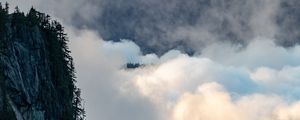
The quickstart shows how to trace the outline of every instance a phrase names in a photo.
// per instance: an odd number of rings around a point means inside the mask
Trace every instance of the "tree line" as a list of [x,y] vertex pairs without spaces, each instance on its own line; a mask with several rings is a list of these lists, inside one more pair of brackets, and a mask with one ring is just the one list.
[[[7,2],[4,6],[0,3],[0,54],[7,54],[7,46],[11,45],[10,37],[7,32],[7,28],[15,28],[16,34],[15,36],[18,37],[18,34],[22,34],[21,28],[25,26],[31,28],[38,28],[44,41],[45,41],[46,45],[47,54],[45,56],[49,61],[51,73],[51,81],[54,85],[57,92],[59,96],[63,96],[57,98],[60,103],[63,107],[63,115],[61,119],[66,120],[81,120],[85,118],[85,112],[83,108],[82,102],[82,98],[80,97],[81,91],[75,85],[76,80],[75,71],[73,60],[70,54],[71,53],[67,44],[68,44],[69,40],[63,26],[59,22],[55,20],[51,20],[51,17],[49,15],[39,12],[32,7],[27,14],[20,11],[18,7],[16,7],[13,13],[9,13],[9,6]],[[41,83],[43,89],[39,96],[41,101],[45,101],[45,106],[47,106],[46,103],[51,96],[50,89],[45,81]],[[2,90],[0,90],[5,95],[5,87],[3,82],[5,82],[2,74],[4,70],[4,68],[0,66],[0,82]],[[51,113],[52,108],[45,107],[47,116],[47,112]],[[52,116],[49,113],[48,116]]]

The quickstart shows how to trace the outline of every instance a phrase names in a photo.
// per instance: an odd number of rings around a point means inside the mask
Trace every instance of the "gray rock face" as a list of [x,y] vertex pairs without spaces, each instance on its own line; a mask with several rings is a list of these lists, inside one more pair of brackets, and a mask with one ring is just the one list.
[[[47,53],[45,45],[45,40],[42,38],[38,27],[34,27],[33,29],[24,28],[19,32],[21,32],[20,36],[14,36],[16,30],[12,29],[8,29],[8,34],[12,36],[8,38],[11,43],[7,48],[8,54],[0,56],[0,61],[3,65],[5,69],[4,72],[6,94],[5,97],[1,95],[3,100],[6,98],[9,104],[13,110],[15,115],[18,120],[41,120],[45,119],[45,110],[43,110],[42,105],[43,104],[39,97],[43,89],[41,85],[43,82],[47,82],[48,87],[53,88],[53,84],[51,81],[51,74],[49,64],[47,59],[45,56]],[[58,107],[58,105],[55,105],[55,101],[52,101],[54,106]],[[51,97],[46,99],[52,99]]]
[[[79,111],[84,111],[78,106],[80,103],[80,91],[74,84],[75,80],[74,71],[72,60],[66,45],[65,35],[60,24],[54,21],[49,22],[48,17],[31,9],[31,11],[28,16],[25,16],[21,13],[15,13],[8,16],[6,22],[0,21],[2,27],[0,30],[0,108],[0,120],[59,120],[82,119],[79,115]],[[37,20],[36,22],[32,20]]]

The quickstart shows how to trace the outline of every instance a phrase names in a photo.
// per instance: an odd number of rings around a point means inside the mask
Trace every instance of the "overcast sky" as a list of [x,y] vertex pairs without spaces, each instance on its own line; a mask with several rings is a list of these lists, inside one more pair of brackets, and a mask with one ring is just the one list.
[[[185,1],[177,0],[173,1],[165,0],[132,0],[126,1],[118,0],[9,0],[10,6],[19,6],[21,10],[26,10],[33,6],[39,10],[49,14],[63,24],[70,40],[70,46],[75,63],[78,86],[81,88],[88,120],[220,120],[291,120],[300,119],[300,70],[300,47],[293,38],[300,34],[299,30],[295,30],[292,26],[298,26],[292,21],[298,17],[296,12],[290,15],[286,15],[287,9],[282,7],[296,5],[300,2],[290,0],[285,3],[280,0],[232,0],[228,2],[224,0],[197,0]],[[145,64],[145,66],[135,69],[124,69],[124,65],[131,62]],[[189,47],[196,53],[192,56],[187,54]],[[292,44],[291,47],[285,48],[283,44]],[[147,52],[144,49],[154,49]],[[289,32],[281,32],[288,29]],[[276,21],[280,18],[281,22]],[[111,11],[114,15],[109,14]]]

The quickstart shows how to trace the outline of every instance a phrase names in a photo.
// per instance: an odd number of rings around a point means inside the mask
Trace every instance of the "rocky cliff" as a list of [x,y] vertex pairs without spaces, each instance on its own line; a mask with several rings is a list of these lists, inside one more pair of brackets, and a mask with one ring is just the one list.
[[42,13],[38,12],[32,8],[28,14],[21,13],[17,7],[15,12],[10,14],[8,12],[8,5],[7,5],[0,8],[0,120],[63,120],[84,119],[84,111],[81,105],[80,90],[74,85],[75,79],[73,63],[67,45],[68,40],[62,26],[58,22],[50,20],[49,16]]

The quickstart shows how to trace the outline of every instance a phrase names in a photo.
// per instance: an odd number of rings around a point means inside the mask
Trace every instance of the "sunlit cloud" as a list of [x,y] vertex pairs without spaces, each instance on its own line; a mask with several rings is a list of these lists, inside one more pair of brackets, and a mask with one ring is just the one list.
[[[79,31],[75,32],[70,29],[69,33],[78,33],[69,35],[75,39],[70,43],[72,48],[78,70],[78,78],[90,81],[79,81],[79,85],[83,88],[83,94],[86,99],[87,117],[93,119],[97,117],[112,119],[117,119],[109,114],[99,114],[95,111],[105,111],[105,106],[110,106],[111,110],[122,109],[137,108],[133,111],[147,110],[143,116],[152,116],[152,118],[166,120],[204,119],[219,120],[223,119],[250,120],[256,119],[263,120],[277,120],[295,118],[300,118],[294,113],[298,111],[299,89],[299,63],[297,60],[300,54],[300,50],[298,46],[288,49],[276,46],[272,41],[265,38],[259,38],[252,43],[246,48],[242,49],[228,45],[224,45],[220,47],[221,43],[216,43],[210,47],[204,49],[203,54],[196,56],[190,56],[176,50],[172,50],[159,57],[154,54],[142,55],[138,46],[130,41],[124,40],[116,43],[103,41],[95,32],[88,30]],[[131,62],[136,62],[146,65],[135,69],[125,69],[123,65]],[[129,104],[125,106],[115,106],[111,104],[121,103],[121,101],[134,101],[139,104]],[[113,100],[119,98],[115,103],[104,101],[100,102],[102,99]],[[273,55],[267,55],[274,51],[279,54]],[[260,56],[256,60],[254,55]],[[229,54],[221,54],[224,51]],[[246,56],[249,60],[243,60]],[[112,92],[102,92],[108,90]]]

